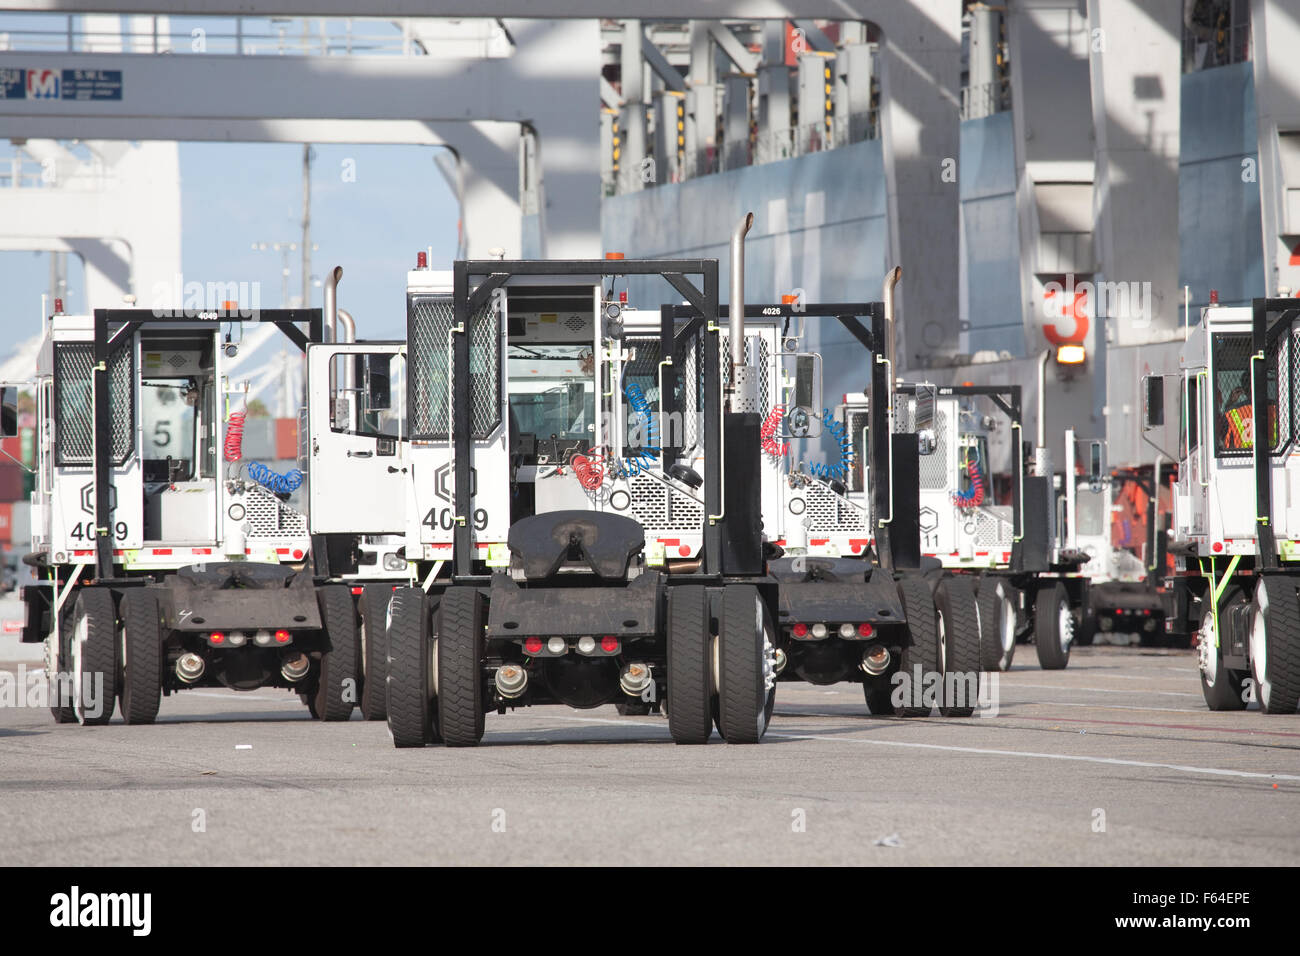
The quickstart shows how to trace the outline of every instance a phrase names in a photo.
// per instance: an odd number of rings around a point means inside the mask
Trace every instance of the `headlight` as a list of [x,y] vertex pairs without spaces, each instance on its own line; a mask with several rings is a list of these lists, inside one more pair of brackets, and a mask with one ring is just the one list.
[[384,554],[383,563],[385,570],[396,572],[405,570],[407,567],[407,561],[401,554],[394,552]]

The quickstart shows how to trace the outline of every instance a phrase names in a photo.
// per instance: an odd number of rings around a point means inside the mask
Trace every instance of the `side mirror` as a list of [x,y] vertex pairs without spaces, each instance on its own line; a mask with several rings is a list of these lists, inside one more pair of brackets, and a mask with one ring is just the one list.
[[1088,475],[1090,483],[1100,482],[1103,475],[1103,442],[1099,440],[1089,441],[1089,459]]
[[936,385],[916,385],[914,400],[914,427],[918,437],[919,452],[923,455],[933,454],[937,447],[937,436],[934,429],[935,407],[937,392]]
[[1165,422],[1164,407],[1164,386],[1163,375],[1147,375],[1142,378],[1143,400],[1143,429],[1147,430],[1163,426]]
[[0,389],[0,439],[18,436],[18,390],[16,386],[5,386]]
[[377,354],[365,355],[365,372],[364,383],[368,409],[372,411],[389,410],[392,404],[390,366],[392,356]]
[[799,429],[805,435],[809,433],[812,421],[820,420],[822,404],[822,394],[821,357],[814,353],[797,353],[795,357],[795,376],[794,401],[789,417],[790,422],[804,422],[806,427]]

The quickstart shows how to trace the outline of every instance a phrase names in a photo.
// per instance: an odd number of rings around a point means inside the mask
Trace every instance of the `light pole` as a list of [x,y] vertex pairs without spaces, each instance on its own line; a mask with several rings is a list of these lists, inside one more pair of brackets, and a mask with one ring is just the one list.
[[290,241],[278,242],[263,242],[252,242],[252,251],[272,251],[281,253],[281,290],[280,307],[285,308],[291,307],[289,300],[289,280],[291,273],[289,262],[290,254],[298,249],[298,243]]

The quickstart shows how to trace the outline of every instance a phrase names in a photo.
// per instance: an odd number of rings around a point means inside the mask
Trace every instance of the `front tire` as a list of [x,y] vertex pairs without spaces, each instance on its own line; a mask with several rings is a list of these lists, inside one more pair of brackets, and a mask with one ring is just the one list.
[[1296,579],[1278,575],[1265,575],[1260,577],[1251,611],[1250,655],[1257,699],[1262,710],[1269,714],[1294,714],[1300,706],[1300,604],[1297,600]]
[[[1228,669],[1224,664],[1216,630],[1212,593],[1207,592],[1205,610],[1202,615],[1198,643],[1198,659],[1203,696],[1209,709],[1213,711],[1235,711],[1245,709],[1247,705],[1244,690],[1246,673]],[[1224,605],[1244,601],[1244,597],[1238,592]]]
[[387,659],[385,663],[387,723],[396,748],[421,747],[433,741],[433,696],[430,672],[432,646],[430,634],[428,601],[422,588],[406,587],[393,592],[386,615]]
[[978,606],[980,629],[980,657],[981,671],[1010,671],[1016,647],[1017,613],[1016,592],[1008,581],[992,577],[983,577],[978,590]]
[[446,745],[453,747],[476,746],[484,734],[483,683],[484,635],[483,602],[478,592],[472,588],[452,587],[444,593],[440,607],[438,635],[436,643],[437,673],[437,704],[441,734]]
[[676,744],[707,744],[712,728],[711,699],[710,620],[708,595],[704,587],[689,586],[671,589],[668,595],[667,685],[666,690],[669,700],[668,719],[670,734]]
[[1039,591],[1035,605],[1035,638],[1037,654],[1040,665],[1044,670],[1064,669],[1068,665],[1075,629],[1075,621],[1071,610],[1068,590],[1063,582],[1057,581],[1049,588]]
[[940,628],[940,673],[944,676],[940,694],[940,713],[946,717],[969,717],[973,714],[978,694],[981,648],[981,634],[975,592],[968,577],[955,574],[944,579],[935,590],[935,600]]
[[905,575],[897,585],[903,605],[911,643],[901,651],[899,670],[904,676],[902,687],[897,689],[901,696],[901,703],[895,703],[895,714],[906,717],[928,716],[934,707],[933,694],[927,695],[924,690],[925,684],[940,673],[939,644],[936,605],[929,583],[920,575]]
[[386,622],[388,606],[393,594],[392,588],[387,585],[366,585],[358,601],[359,621],[358,633],[363,652],[362,657],[363,673],[360,708],[365,720],[386,720],[387,664],[387,641]]
[[355,607],[349,587],[342,585],[329,585],[319,589],[317,593],[327,648],[321,652],[319,676],[316,692],[316,711],[324,721],[345,721],[350,719],[358,698],[357,676],[358,672],[358,639]]
[[156,718],[160,705],[162,689],[162,637],[161,610],[157,597],[146,589],[133,589],[125,593],[120,604],[122,670],[120,708],[126,724],[152,724]]
[[756,588],[748,585],[732,585],[723,589],[718,639],[718,714],[720,731],[728,744],[757,743],[766,732],[770,719],[775,686],[774,652],[770,615]]
[[74,633],[72,645],[74,668],[73,706],[77,720],[84,725],[104,725],[111,719],[116,703],[118,679],[116,608],[111,591],[101,587],[88,587],[79,592],[74,613]]
[[47,685],[51,699],[51,714],[57,724],[75,723],[77,718],[73,703],[73,692],[71,681],[75,678],[72,657],[72,643],[75,630],[75,600],[70,599],[59,617],[58,633],[50,635],[47,639],[46,657]]

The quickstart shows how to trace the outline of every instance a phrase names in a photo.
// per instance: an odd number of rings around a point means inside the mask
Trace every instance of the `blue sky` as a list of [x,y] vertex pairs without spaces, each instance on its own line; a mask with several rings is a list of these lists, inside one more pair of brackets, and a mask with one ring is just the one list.
[[[346,270],[339,303],[357,318],[359,338],[401,337],[404,333],[404,279],[417,250],[432,246],[434,268],[450,263],[456,248],[458,209],[449,188],[433,163],[434,148],[413,146],[334,145],[315,147],[312,188],[313,274],[321,278],[336,263]],[[280,306],[282,260],[276,251],[252,251],[253,242],[298,241],[301,235],[301,145],[292,144],[181,143],[179,148],[182,192],[182,268],[187,279],[261,282],[263,307]],[[0,252],[0,287],[5,298],[0,320],[0,359],[18,342],[39,332],[40,295],[48,288],[49,262],[46,253]],[[92,28],[84,18],[59,14],[0,14],[0,32],[8,33],[11,49],[63,49],[70,21],[75,32]],[[232,53],[237,21],[231,18],[172,17],[159,20],[170,28],[176,55],[203,55],[190,47],[194,29],[205,30],[208,53]],[[359,49],[370,40],[392,53],[402,34],[394,22],[362,19],[352,21],[330,20],[324,26],[336,53],[345,41]],[[276,36],[283,32],[291,45],[303,32],[303,21],[282,22],[247,17],[242,24],[244,43],[274,53]],[[69,261],[70,310],[83,311],[98,304],[84,302],[80,262]],[[291,259],[290,293],[302,290],[298,253]],[[355,159],[356,181],[344,183],[340,175],[344,159]],[[315,44],[320,42],[321,20],[307,23]],[[14,153],[8,142],[0,143],[0,162]],[[321,305],[321,287],[313,286],[313,305]],[[129,18],[116,22],[148,30]]]
[[[312,182],[312,241],[319,246],[312,258],[312,273],[320,278],[335,264],[345,267],[339,304],[353,313],[361,338],[404,337],[404,272],[414,267],[416,251],[432,246],[434,267],[451,262],[456,246],[458,209],[452,193],[434,164],[434,148],[410,146],[329,145],[315,147]],[[298,241],[301,235],[301,145],[294,144],[180,143],[182,198],[182,267],[187,278],[261,282],[263,307],[280,306],[280,253],[251,250],[253,242]],[[0,286],[9,305],[5,312],[20,319],[0,324],[0,356],[7,354],[14,344],[36,333],[40,297],[48,285],[48,255],[25,252],[0,252]],[[78,263],[69,263],[70,310],[87,308],[80,287],[82,271]],[[291,253],[290,294],[301,290],[300,254]],[[341,173],[345,159],[355,160],[356,182],[344,182]],[[321,287],[313,286],[313,305],[321,305]]]

